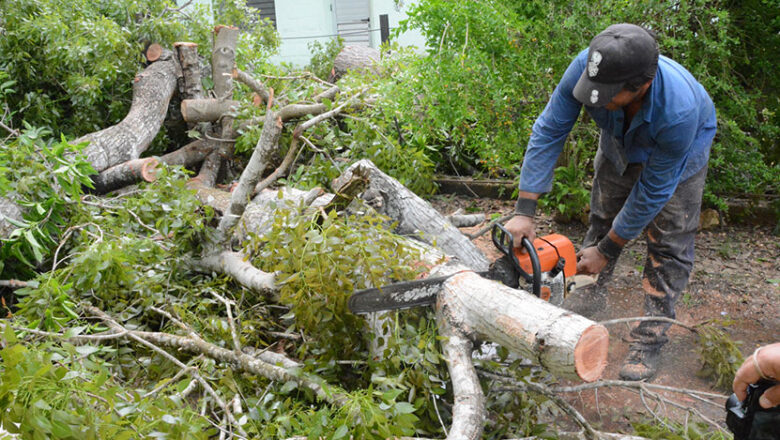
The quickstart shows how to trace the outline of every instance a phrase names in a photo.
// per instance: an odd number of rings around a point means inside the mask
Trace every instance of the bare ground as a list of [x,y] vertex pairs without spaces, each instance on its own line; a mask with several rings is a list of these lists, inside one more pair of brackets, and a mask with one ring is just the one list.
[[[749,355],[757,346],[780,340],[780,239],[766,226],[734,225],[716,227],[698,233],[696,243],[696,261],[689,285],[682,295],[676,307],[677,319],[690,325],[713,320],[733,321],[724,329],[739,343],[743,355]],[[649,402],[647,406],[636,393],[621,388],[603,388],[598,391],[585,391],[565,397],[596,427],[610,431],[630,431],[629,420],[652,416],[651,410],[660,416],[683,421],[686,412],[672,406],[659,407]],[[684,328],[673,325],[668,334],[671,340],[663,349],[658,374],[648,382],[676,387],[710,391],[726,395],[726,391],[715,389],[712,381],[698,375],[702,364],[697,348],[697,335]],[[646,254],[644,237],[629,243],[618,263],[610,290],[607,309],[596,320],[643,316],[643,295],[641,276]],[[445,216],[459,208],[490,215],[510,213],[514,205],[509,201],[482,199],[478,200],[459,196],[438,196],[431,202]],[[610,327],[609,363],[603,379],[619,379],[618,373],[628,349],[627,339],[632,324],[618,324]],[[554,222],[550,217],[542,215],[538,221],[537,235],[560,233],[569,237],[577,248],[588,227],[580,223],[563,224]],[[676,394],[676,400],[695,408],[711,420],[722,423],[725,415],[722,408]],[[474,240],[491,260],[500,256],[490,240],[488,233]],[[472,228],[463,228],[462,232],[473,233],[485,224]],[[713,399],[722,405],[724,399]]]

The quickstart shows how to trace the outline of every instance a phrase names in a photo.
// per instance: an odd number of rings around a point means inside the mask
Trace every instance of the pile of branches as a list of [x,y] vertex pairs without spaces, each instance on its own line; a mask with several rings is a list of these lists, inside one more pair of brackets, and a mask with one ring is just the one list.
[[[90,177],[91,192],[76,201],[92,216],[68,227],[57,242],[50,270],[35,279],[0,281],[1,287],[20,289],[19,318],[3,322],[3,384],[0,395],[4,427],[25,437],[135,436],[247,438],[269,436],[385,437],[420,435],[477,439],[487,427],[493,432],[519,432],[499,426],[503,422],[536,426],[545,420],[538,403],[546,400],[568,415],[574,431],[559,438],[639,438],[599,432],[560,395],[608,386],[627,387],[663,404],[682,405],[660,393],[677,391],[707,403],[721,395],[641,384],[605,381],[572,387],[548,386],[554,376],[595,381],[605,366],[606,344],[585,371],[575,343],[589,336],[604,343],[605,327],[477,275],[490,264],[469,240],[425,202],[365,159],[350,166],[326,189],[271,188],[289,169],[303,146],[320,151],[307,133],[316,126],[372,105],[368,87],[347,91],[311,75],[299,77],[316,85],[303,101],[278,95],[259,78],[235,68],[236,27],[216,27],[211,62],[213,90],[204,92],[197,45],[178,42],[171,51],[152,44],[145,53],[149,64],[134,80],[132,108],[121,123],[73,141],[86,147],[65,153],[62,161],[86,161],[94,172]],[[435,310],[372,315],[366,319],[306,308],[295,284],[313,270],[315,279],[344,270],[333,255],[326,256],[335,266],[287,270],[276,258],[300,231],[306,249],[330,238],[311,232],[337,230],[341,221],[364,222],[373,228],[394,230],[358,238],[369,264],[353,261],[356,279],[338,287],[342,296],[325,298],[323,303],[346,315],[345,296],[352,288],[429,274],[454,276],[442,286]],[[200,139],[160,157],[141,157],[161,128],[173,96],[181,98],[181,116]],[[304,328],[305,313],[312,322],[338,321],[344,338],[359,338],[366,346],[349,353],[363,358],[338,358],[338,349],[318,363],[315,340],[323,328]],[[124,238],[102,226],[105,218],[119,219],[147,232],[143,242],[155,248],[156,260],[142,254],[92,260],[103,251],[120,253]],[[534,364],[530,374],[513,372],[500,362],[472,360],[475,340],[494,340]],[[251,127],[262,127],[256,146],[235,183],[218,186],[233,160],[237,137]],[[0,233],[7,239],[19,234],[29,206],[12,193],[0,198]],[[236,121],[240,103],[232,99],[237,82],[253,90],[255,105],[265,109],[263,118]],[[174,165],[198,171],[180,189]],[[73,380],[87,379],[85,371],[102,372],[89,379],[95,387],[68,388]],[[492,304],[518,311],[517,315],[484,305],[486,295],[497,295]],[[130,260],[149,264],[130,280]],[[33,356],[25,344],[50,349],[51,354]],[[187,297],[185,278],[201,298]],[[114,287],[134,296],[119,302]],[[517,402],[509,406],[494,399],[508,395]],[[90,275],[76,275],[76,266],[86,271],[92,264]],[[276,399],[295,391],[297,399]],[[718,426],[692,408],[693,415]],[[142,284],[156,293],[132,289]],[[16,374],[34,367],[35,375]],[[331,252],[348,244],[336,241]],[[162,189],[167,191],[154,196],[145,192]],[[194,194],[200,203],[185,203]],[[171,210],[175,197],[181,211]],[[277,321],[263,329],[262,320]],[[306,259],[295,253],[287,259]]]

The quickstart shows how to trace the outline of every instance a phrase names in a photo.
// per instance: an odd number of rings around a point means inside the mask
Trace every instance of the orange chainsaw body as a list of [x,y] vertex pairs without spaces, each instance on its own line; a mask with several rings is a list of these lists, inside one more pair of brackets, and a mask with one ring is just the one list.
[[[558,262],[559,258],[565,258],[565,263],[563,271],[566,278],[571,277],[575,275],[577,262],[575,249],[573,244],[567,237],[560,234],[551,234],[534,240],[533,244],[537,252],[542,272],[548,272],[555,268]],[[533,269],[530,257],[525,248],[515,248],[514,252],[521,268],[527,273],[532,274]]]

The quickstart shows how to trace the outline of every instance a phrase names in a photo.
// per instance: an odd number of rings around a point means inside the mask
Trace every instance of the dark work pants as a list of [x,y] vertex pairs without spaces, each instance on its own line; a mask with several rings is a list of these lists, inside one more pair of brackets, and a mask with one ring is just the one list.
[[[679,184],[672,197],[662,210],[646,228],[647,242],[647,257],[642,280],[645,302],[645,315],[675,318],[675,304],[680,294],[687,285],[694,261],[694,237],[698,227],[702,195],[707,169],[706,165],[703,169]],[[595,245],[609,232],[614,218],[621,209],[642,170],[642,164],[629,164],[622,176],[613,164],[598,151],[594,165],[595,171],[591,199],[590,226],[583,242],[583,248]],[[630,334],[636,342],[650,348],[660,347],[669,340],[664,334],[671,324],[662,322],[641,322]],[[610,283],[616,262],[611,261],[599,275],[596,288],[604,290]]]

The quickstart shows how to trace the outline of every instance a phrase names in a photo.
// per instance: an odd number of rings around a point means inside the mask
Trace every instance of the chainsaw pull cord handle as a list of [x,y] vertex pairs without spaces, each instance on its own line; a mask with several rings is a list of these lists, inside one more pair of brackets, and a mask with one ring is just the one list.
[[491,232],[491,237],[494,244],[502,253],[509,256],[512,261],[515,268],[527,282],[533,282],[532,292],[536,297],[541,297],[541,266],[538,255],[534,246],[528,238],[524,237],[521,242],[528,253],[530,258],[533,271],[531,275],[523,270],[513,250],[514,246],[513,237],[501,224],[496,223]]

